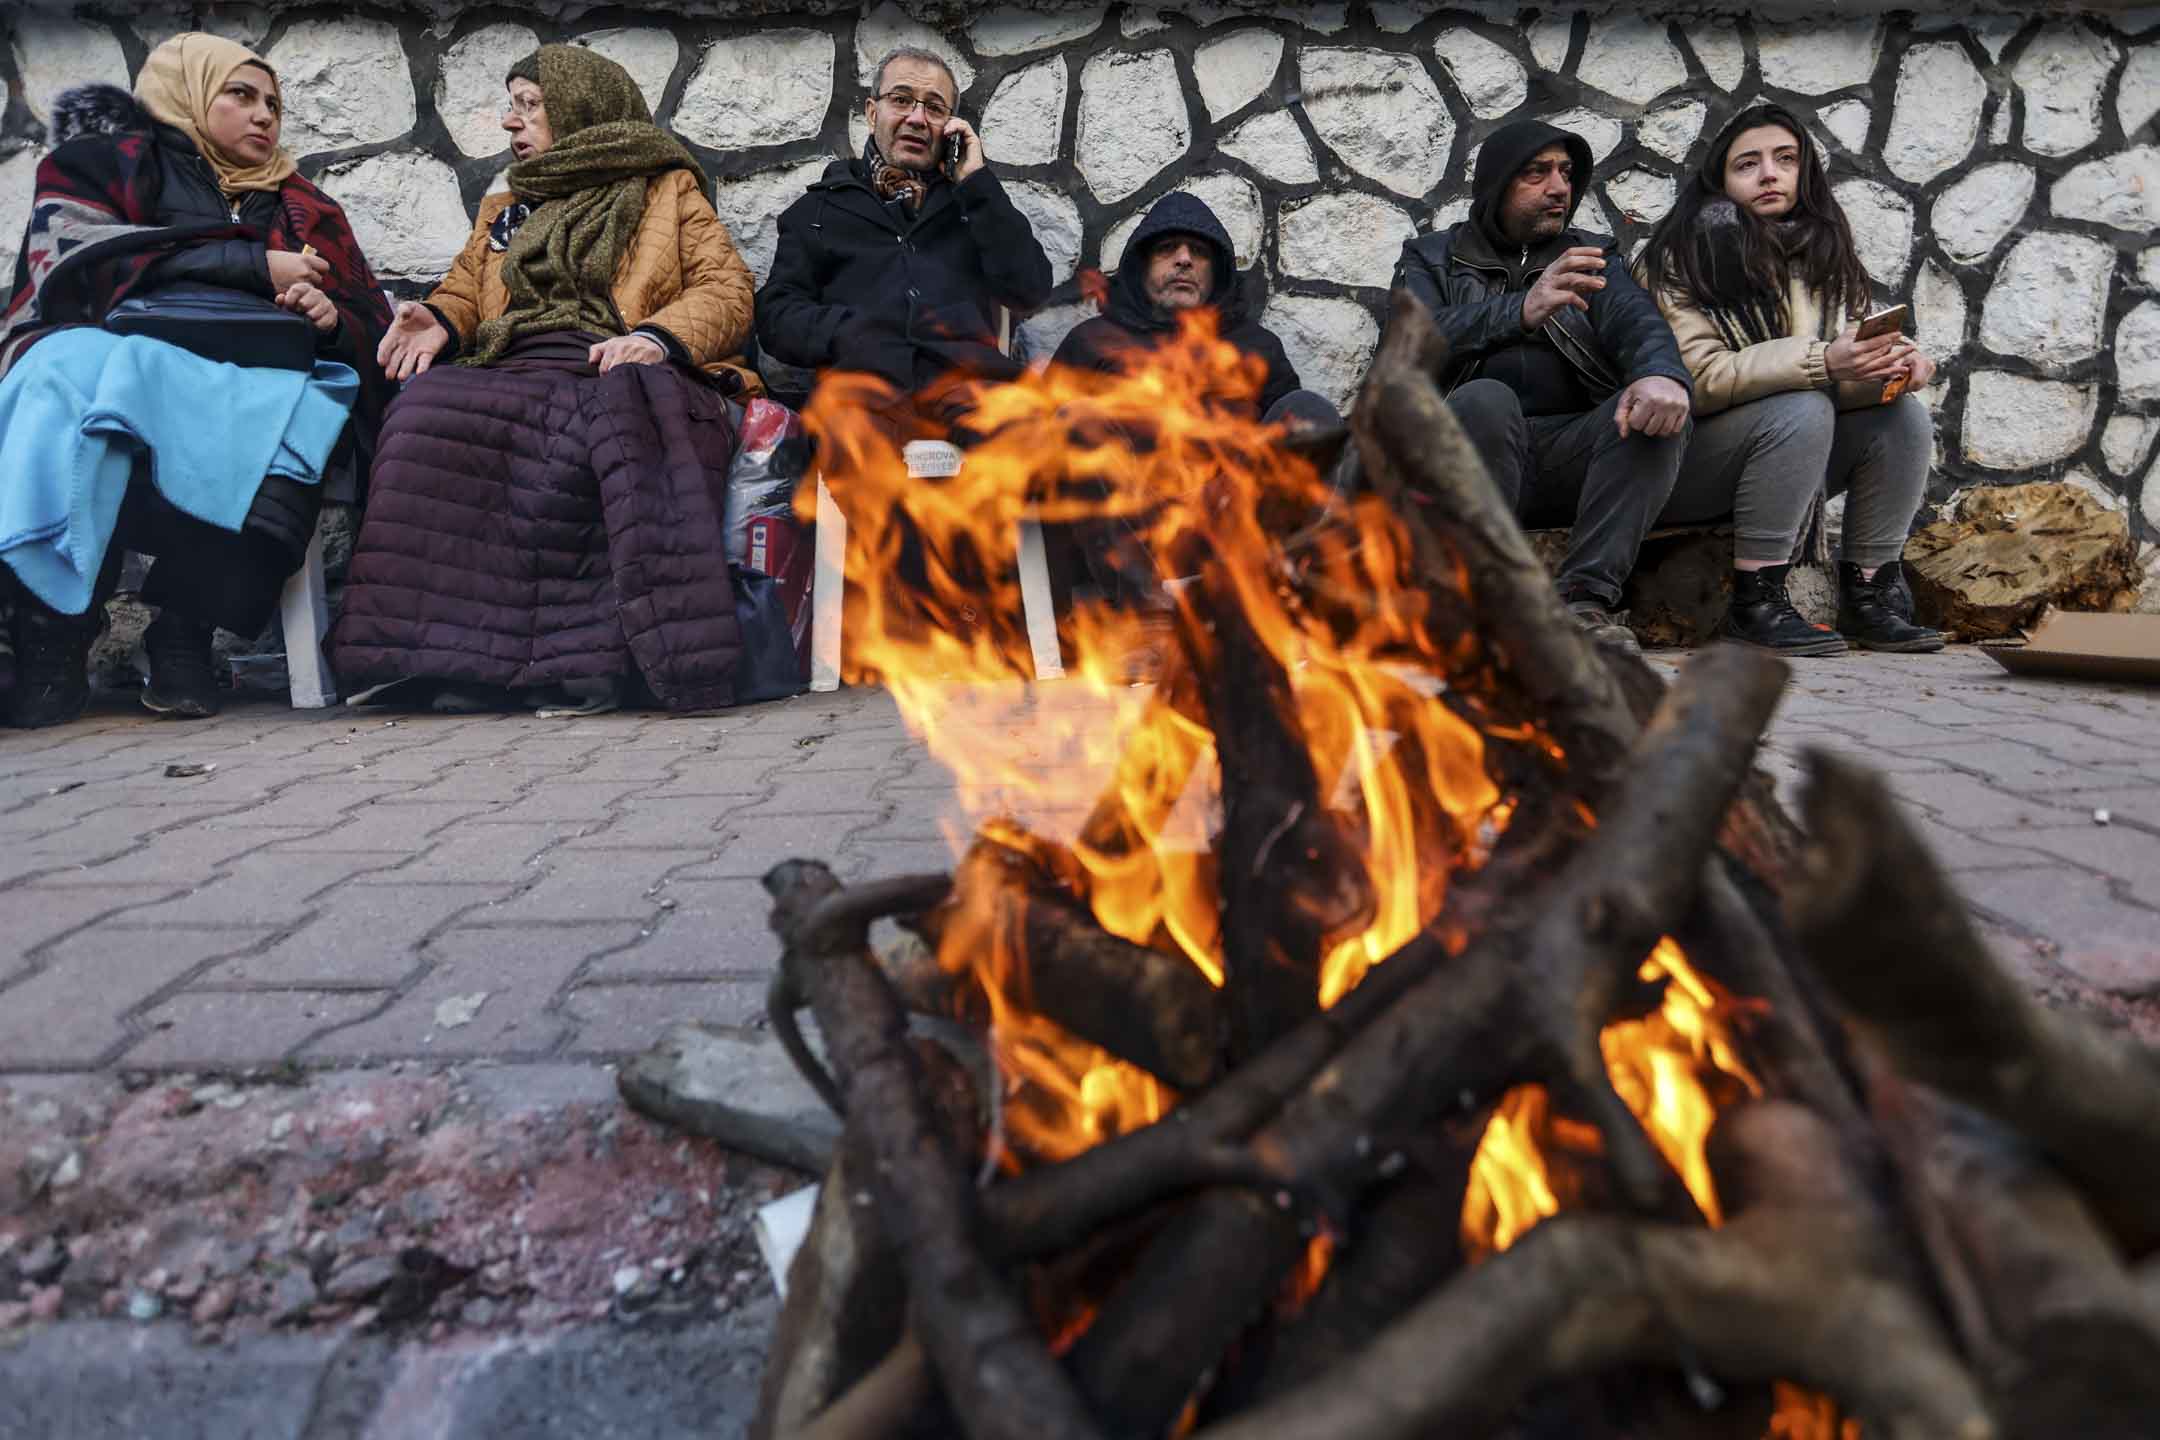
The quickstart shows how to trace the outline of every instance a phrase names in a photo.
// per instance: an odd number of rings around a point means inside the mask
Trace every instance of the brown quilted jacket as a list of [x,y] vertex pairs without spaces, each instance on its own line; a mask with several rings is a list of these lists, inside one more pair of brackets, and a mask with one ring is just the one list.
[[[667,330],[706,372],[736,371],[749,393],[762,393],[762,385],[741,354],[752,332],[754,280],[692,172],[676,168],[654,178],[649,184],[646,211],[630,251],[621,262],[611,295],[627,329],[648,324]],[[471,341],[480,322],[503,314],[510,298],[502,277],[503,255],[489,247],[489,226],[514,197],[497,191],[483,198],[469,241],[427,303],[455,329],[461,346]]]

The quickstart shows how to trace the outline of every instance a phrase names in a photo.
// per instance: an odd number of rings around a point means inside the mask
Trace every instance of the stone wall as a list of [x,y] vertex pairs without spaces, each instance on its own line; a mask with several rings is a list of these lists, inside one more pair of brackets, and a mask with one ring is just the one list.
[[858,149],[871,62],[895,42],[922,42],[949,56],[992,159],[1032,218],[1062,285],[1023,334],[1039,357],[1079,318],[1075,271],[1114,268],[1136,215],[1172,187],[1207,198],[1268,286],[1267,316],[1310,381],[1345,398],[1370,355],[1400,242],[1465,212],[1465,181],[1482,137],[1509,118],[1536,113],[1584,133],[1600,160],[1582,222],[1637,242],[1722,121],[1747,101],[1773,97],[1817,116],[1838,192],[1883,292],[1913,303],[1919,340],[1947,369],[1928,398],[1939,420],[1938,491],[2004,479],[2077,478],[2137,511],[2148,533],[2160,533],[2160,485],[2147,485],[2160,418],[2160,9],[2050,18],[1894,13],[1817,26],[1706,17],[1700,5],[1593,13],[1483,3],[1447,11],[1412,3],[1112,5],[840,9],[712,0],[665,10],[506,9],[432,0],[430,12],[244,6],[12,10],[0,56],[0,258],[20,235],[46,104],[65,83],[129,77],[152,43],[191,23],[259,45],[288,85],[287,143],[350,211],[374,265],[399,293],[417,293],[444,268],[507,159],[496,122],[504,67],[538,40],[572,38],[620,60],[716,177],[716,204],[759,274],[769,265],[776,213],[837,154]]

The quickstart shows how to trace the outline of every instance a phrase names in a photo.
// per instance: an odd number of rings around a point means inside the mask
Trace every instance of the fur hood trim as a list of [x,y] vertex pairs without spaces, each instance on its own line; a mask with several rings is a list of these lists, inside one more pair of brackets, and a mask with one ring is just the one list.
[[53,102],[49,142],[56,147],[80,136],[152,130],[153,119],[131,93],[117,86],[100,83],[73,87],[61,93]]

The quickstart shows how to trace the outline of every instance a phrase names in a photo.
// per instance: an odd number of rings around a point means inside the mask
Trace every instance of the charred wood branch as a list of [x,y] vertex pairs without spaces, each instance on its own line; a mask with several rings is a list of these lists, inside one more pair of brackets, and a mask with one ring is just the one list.
[[2023,1437],[2077,1436],[2126,1440],[2149,1433],[2160,1410],[2160,1311],[2140,1291],[2113,1244],[2078,1194],[2024,1142],[1972,1110],[1921,1100],[1925,1146],[1914,1158],[1944,1216],[1987,1313],[1995,1343],[1981,1365],[2008,1435]]
[[1201,585],[1179,608],[1187,654],[1214,656],[1214,680],[1205,697],[1221,766],[1224,815],[1219,876],[1223,958],[1233,1060],[1246,1059],[1317,1010],[1322,956],[1329,935],[1354,925],[1371,910],[1371,888],[1356,854],[1322,801],[1309,747],[1302,733],[1288,675],[1252,628],[1231,581],[1218,563],[1204,566]]
[[1449,584],[1478,598],[1475,618],[1563,750],[1570,771],[1593,799],[1616,772],[1637,727],[1626,694],[1596,646],[1575,623],[1433,380],[1446,349],[1424,308],[1404,290],[1395,292],[1385,336],[1351,420],[1366,478],[1402,521],[1429,584]]
[[1092,1440],[1098,1435],[1070,1382],[1037,1337],[1025,1307],[977,1248],[974,1194],[919,1055],[908,1042],[904,1010],[867,953],[867,926],[882,907],[889,914],[934,888],[921,880],[912,894],[897,884],[844,893],[827,866],[791,860],[770,871],[763,882],[774,899],[773,927],[783,940],[782,976],[815,1013],[833,1066],[831,1081],[846,1115],[862,1118],[862,1164],[883,1223],[907,1273],[910,1317],[965,1433],[977,1440]]
[[1721,1119],[1717,1143],[1741,1173],[1727,1190],[1742,1201],[1738,1218],[1717,1232],[1577,1214],[1547,1220],[1509,1249],[1460,1275],[1327,1377],[1201,1433],[1204,1440],[1406,1440],[1491,1427],[1537,1386],[1630,1364],[1703,1365],[1730,1381],[1793,1379],[1828,1390],[1862,1418],[1868,1435],[1886,1440],[1988,1440],[1997,1433],[1983,1401],[1915,1293],[1865,1193],[1845,1172],[1833,1139],[1805,1110],[1773,1102],[1742,1107]]
[[787,1434],[786,1440],[886,1440],[905,1433],[908,1422],[931,1396],[933,1383],[926,1353],[911,1332],[904,1335],[872,1370],[811,1422]]
[[2080,1188],[2130,1257],[2143,1258],[2160,1242],[2160,1061],[2130,1041],[2034,1001],[1975,934],[1964,906],[1879,779],[1847,760],[1816,752],[1806,806],[1811,841],[1803,852],[1806,881],[1788,901],[1792,922],[1816,970],[1862,1029],[1882,1046],[1900,1072],[1987,1112],[2039,1145]]

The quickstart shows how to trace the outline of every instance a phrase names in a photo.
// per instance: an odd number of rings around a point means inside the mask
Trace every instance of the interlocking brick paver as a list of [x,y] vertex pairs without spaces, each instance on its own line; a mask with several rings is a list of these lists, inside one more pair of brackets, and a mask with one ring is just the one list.
[[386,993],[291,990],[183,991],[144,1013],[144,1037],[124,1051],[120,1062],[130,1065],[214,1068],[270,1065],[291,1057],[304,1041],[327,1026],[356,1021],[385,1002]]
[[760,877],[780,861],[793,858],[830,858],[850,834],[877,822],[881,813],[873,806],[857,812],[769,817],[747,822],[729,821],[723,828],[723,840],[718,857],[682,873],[680,879],[710,879],[736,877]]
[[61,941],[44,954],[40,970],[0,992],[0,1071],[76,1068],[94,1065],[128,1038],[132,1030],[123,1016],[209,960],[259,943],[269,931],[239,927],[210,931],[136,932],[126,938],[86,933]]
[[2160,835],[2125,824],[2102,825],[2088,820],[2085,824],[2038,828],[2019,834],[2020,844],[2115,878],[2124,896],[2153,908],[2150,948],[2160,953]]
[[37,882],[43,886],[103,886],[115,883],[179,885],[193,887],[208,883],[238,858],[269,846],[304,839],[312,832],[302,829],[231,828],[205,822],[152,835],[135,848],[112,858],[52,873]]
[[395,985],[429,962],[419,947],[430,934],[468,912],[475,912],[510,892],[505,885],[418,884],[361,886],[344,883],[314,903],[314,914],[267,947],[220,963],[204,975],[205,982],[336,987],[341,985],[376,987]]
[[[318,1038],[302,1052],[307,1059],[400,1058],[422,1056],[537,1056],[551,1051],[573,1023],[565,1016],[549,1012],[557,994],[596,946],[616,937],[578,928],[450,931],[428,946],[432,969],[381,1013]],[[436,1011],[446,1002],[477,996],[485,997],[467,1022],[446,1026]]]
[[395,867],[357,876],[354,885],[405,885],[415,878],[444,883],[525,883],[538,877],[541,857],[559,844],[567,833],[560,827],[542,823],[477,825],[468,820],[453,823]]
[[490,906],[472,918],[498,924],[549,921],[637,920],[648,923],[662,911],[657,888],[664,877],[704,862],[710,848],[694,850],[649,849],[596,851],[556,850],[539,868],[544,872],[530,885]]
[[280,851],[328,850],[343,851],[386,851],[402,857],[425,845],[430,838],[462,819],[488,813],[490,807],[484,803],[467,801],[402,804],[370,804],[334,817],[325,826],[304,837],[279,842]]
[[[112,913],[126,913],[182,893],[169,885],[114,883],[106,886],[78,887],[16,886],[0,891],[0,980],[16,970],[20,961],[58,937]],[[0,992],[0,1004],[5,1004],[5,992]]]
[[745,878],[720,880],[670,880],[660,891],[656,901],[666,907],[653,920],[649,933],[626,948],[598,958],[588,975],[597,982],[646,977],[711,977],[721,972],[742,972],[761,977],[769,974],[778,958],[779,943],[767,924],[772,901],[757,881]]
[[148,926],[250,924],[287,928],[298,926],[306,917],[316,896],[363,873],[395,864],[398,858],[378,852],[313,852],[282,854],[266,849],[251,852],[232,861],[214,881],[130,913],[129,923]]
[[647,1048],[668,1027],[686,1020],[737,1028],[761,1024],[765,1012],[767,985],[763,980],[580,985],[568,993],[563,1008],[577,1026],[567,1045],[568,1053],[611,1058]]
[[657,796],[641,793],[612,819],[584,824],[563,848],[572,850],[627,849],[696,849],[711,853],[722,844],[724,819],[737,807],[751,802],[758,792],[752,787],[748,793],[729,796]]
[[623,781],[588,782],[570,778],[535,777],[524,795],[478,818],[492,823],[567,822],[592,822],[613,818],[620,802],[644,787],[639,782]]
[[2067,865],[2045,865],[1992,871],[1964,877],[1960,887],[1969,903],[1982,912],[2023,932],[2050,941],[2056,949],[2056,963],[2096,987],[2128,993],[2149,993],[2160,989],[2160,965],[2155,962],[2156,937],[2160,937],[2160,911],[2120,901],[2109,878]]

